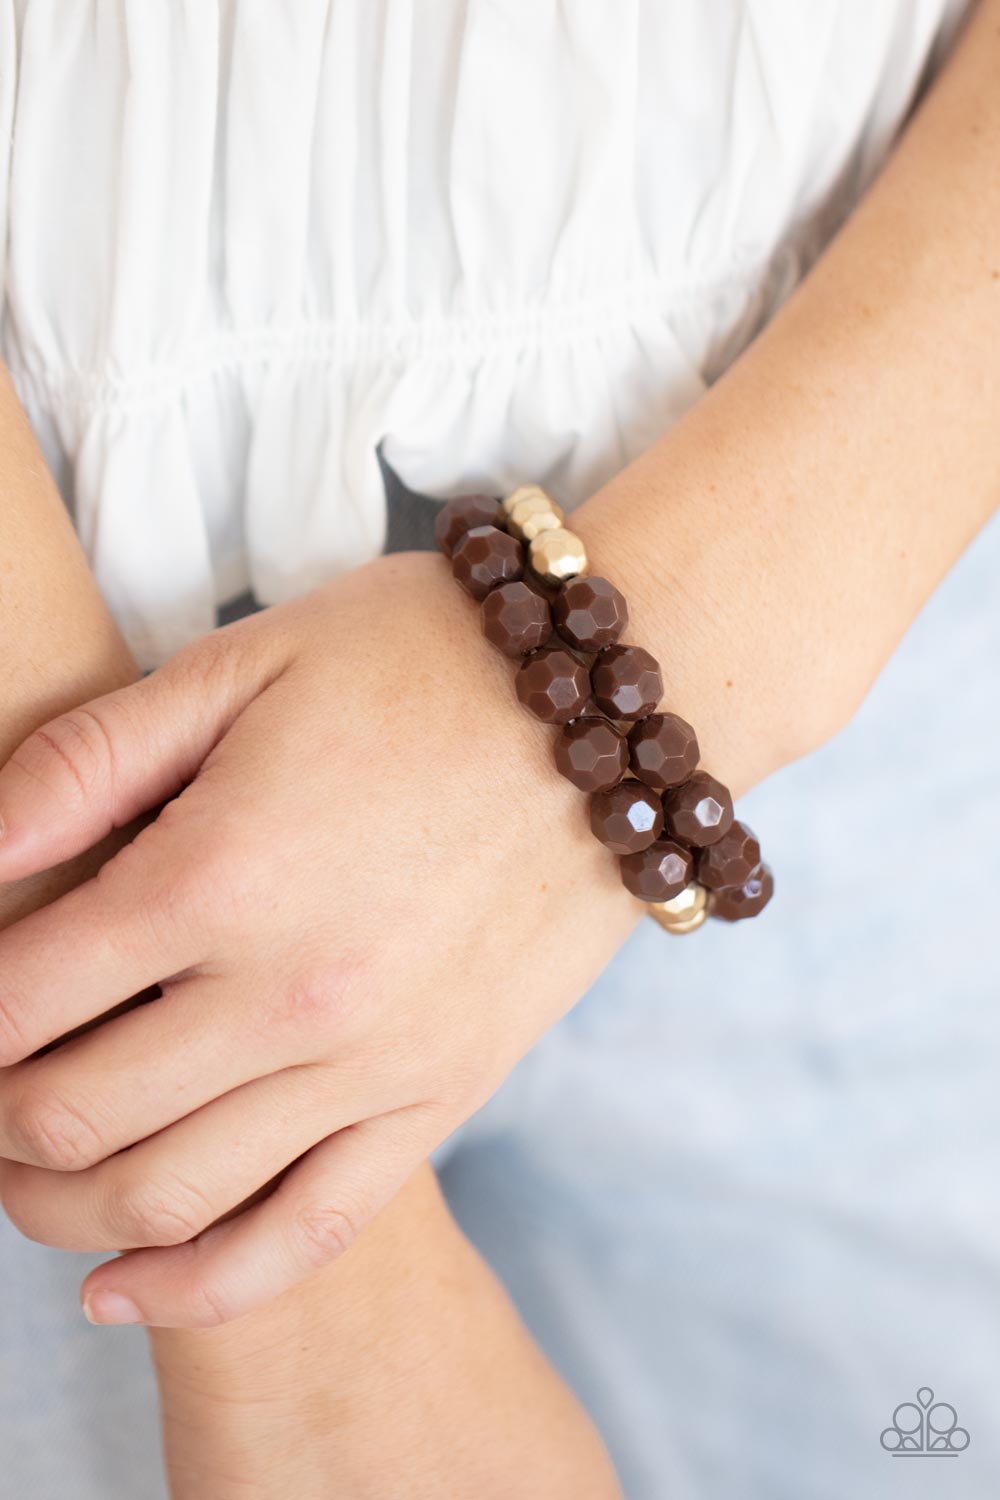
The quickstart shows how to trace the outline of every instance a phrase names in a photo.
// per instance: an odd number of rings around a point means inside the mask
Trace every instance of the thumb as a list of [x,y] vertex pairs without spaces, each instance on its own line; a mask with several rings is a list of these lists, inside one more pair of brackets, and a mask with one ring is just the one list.
[[241,651],[223,630],[191,645],[145,679],[95,699],[37,728],[14,752],[0,771],[0,882],[24,878],[81,853],[118,828],[176,794],[189,781],[241,711],[263,686],[253,653]]

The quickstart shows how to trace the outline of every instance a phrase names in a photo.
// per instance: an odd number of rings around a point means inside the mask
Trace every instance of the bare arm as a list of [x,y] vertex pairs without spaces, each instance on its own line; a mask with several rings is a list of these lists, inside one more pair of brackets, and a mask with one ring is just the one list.
[[663,655],[671,703],[696,723],[706,762],[741,789],[825,740],[845,724],[923,604],[1000,499],[1000,2],[985,0],[873,189],[787,305],[747,352],[678,426],[577,513],[596,566],[627,587],[636,638]]
[[[90,574],[65,509],[46,468],[4,366],[0,365],[0,616],[3,644],[0,654],[0,760],[5,759],[30,731],[53,716],[96,694],[136,680],[137,671]],[[0,883],[0,926],[70,887],[99,864],[111,847],[109,842],[56,869],[13,884]]]

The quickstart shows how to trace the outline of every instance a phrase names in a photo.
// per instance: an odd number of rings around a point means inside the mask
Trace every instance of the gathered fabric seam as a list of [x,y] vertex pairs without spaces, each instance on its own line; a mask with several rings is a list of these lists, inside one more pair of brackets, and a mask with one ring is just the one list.
[[243,326],[194,341],[183,355],[129,370],[55,368],[22,352],[19,339],[9,340],[8,363],[16,385],[26,382],[49,399],[94,410],[121,411],[177,399],[188,388],[222,373],[281,363],[337,366],[462,356],[470,364],[501,353],[531,353],[546,344],[565,348],[632,321],[638,312],[666,316],[672,308],[726,293],[749,295],[757,291],[770,257],[753,269],[712,280],[667,286],[659,279],[638,283],[616,299],[543,303],[514,313],[460,314],[376,321],[348,318]]

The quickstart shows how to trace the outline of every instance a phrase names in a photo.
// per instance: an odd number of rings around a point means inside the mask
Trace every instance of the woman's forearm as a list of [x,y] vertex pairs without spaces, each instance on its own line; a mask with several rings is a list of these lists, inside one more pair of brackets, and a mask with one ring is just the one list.
[[0,606],[3,622],[4,650],[0,654],[0,760],[4,760],[34,726],[99,692],[135,679],[138,673],[102,599],[70,521],[15,394],[6,369],[0,366]]
[[[0,656],[0,763],[6,760],[29,732],[59,713],[99,693],[133,681],[139,674],[101,597],[66,512],[5,370],[0,364],[0,624],[4,644]],[[113,839],[57,869],[11,884],[0,884],[0,927],[53,898],[93,871],[111,851]]]
[[827,738],[844,724],[924,602],[1000,498],[1000,2],[987,0],[863,203],[788,304],[744,355],[679,425],[576,513],[595,571],[605,572],[627,591],[633,617],[631,636],[662,658],[670,706],[696,722],[706,762],[738,791]]

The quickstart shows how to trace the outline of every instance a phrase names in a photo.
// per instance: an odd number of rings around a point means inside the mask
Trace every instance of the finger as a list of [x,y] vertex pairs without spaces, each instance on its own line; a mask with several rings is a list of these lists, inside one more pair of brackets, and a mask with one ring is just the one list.
[[186,1244],[160,1249],[145,1249],[100,1266],[85,1279],[81,1292],[86,1316],[96,1323],[143,1322],[153,1326],[204,1327],[224,1323],[259,1308],[341,1254],[370,1219],[389,1200],[447,1132],[438,1108],[417,1105],[353,1125],[315,1145],[265,1200]]
[[[267,1023],[257,1023],[235,999],[229,979],[197,976],[165,985],[162,996],[104,1023],[43,1056],[0,1071],[0,1157],[61,1172],[77,1173],[162,1130],[212,1101],[256,1079],[308,1060],[303,1022],[275,1005],[266,1006]],[[353,1096],[360,1095],[360,1083],[352,1084]]]
[[206,873],[195,857],[157,833],[158,825],[153,823],[108,862],[94,878],[0,933],[0,1068],[20,1062],[44,1046],[149,987],[184,970],[204,958],[205,937],[201,921]]
[[16,1227],[30,1239],[66,1250],[101,1252],[149,1246],[175,1246],[193,1238],[242,1203],[331,1131],[350,1123],[355,1117],[331,1089],[329,1076],[311,1068],[297,1068],[259,1079],[212,1102],[158,1135],[81,1173],[62,1173],[11,1163],[4,1165],[3,1206]]
[[173,795],[188,781],[240,711],[275,676],[274,649],[261,637],[261,649],[248,652],[232,648],[238,625],[201,639],[144,680],[96,699],[41,726],[18,747],[0,771],[0,881],[21,879],[76,855]]

